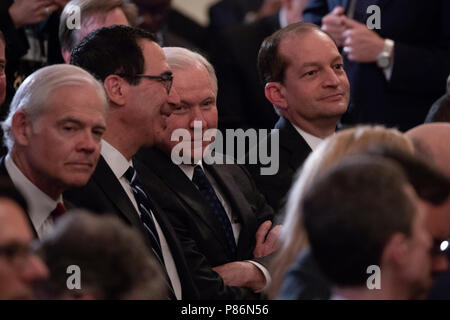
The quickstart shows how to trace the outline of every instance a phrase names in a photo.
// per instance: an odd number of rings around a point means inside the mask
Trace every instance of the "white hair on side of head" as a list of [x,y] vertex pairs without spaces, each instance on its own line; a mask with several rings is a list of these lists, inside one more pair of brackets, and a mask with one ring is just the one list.
[[217,78],[214,67],[212,65],[205,57],[198,53],[192,51],[185,48],[179,47],[164,47],[163,49],[166,56],[167,61],[171,69],[177,69],[181,70],[191,68],[197,66],[204,66],[208,72],[213,85],[213,88],[216,94],[218,90],[218,83]]
[[66,86],[85,86],[89,85],[96,89],[98,95],[104,103],[106,112],[108,108],[108,101],[102,84],[86,71],[76,66],[65,64],[58,64],[49,66],[39,69],[26,78],[17,90],[11,103],[9,112],[7,117],[2,123],[2,128],[4,132],[4,144],[10,151],[14,143],[11,131],[12,121],[14,115],[17,111],[22,110],[31,118],[35,120],[43,113],[48,103],[49,97],[55,89]]

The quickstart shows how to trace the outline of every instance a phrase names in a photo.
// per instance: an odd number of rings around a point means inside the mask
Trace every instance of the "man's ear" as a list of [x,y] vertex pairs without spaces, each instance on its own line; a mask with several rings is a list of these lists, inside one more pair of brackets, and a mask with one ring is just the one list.
[[105,91],[109,101],[113,102],[115,105],[122,106],[126,103],[126,97],[127,97],[130,85],[126,80],[121,77],[117,75],[109,75],[104,81],[104,85]]
[[265,87],[265,95],[268,100],[275,106],[282,110],[286,110],[287,108],[287,102],[284,95],[284,90],[280,82],[268,82]]
[[11,133],[14,139],[15,143],[25,146],[29,144],[30,138],[32,134],[33,129],[32,127],[32,123],[29,118],[24,111],[20,110],[13,115],[11,129]]
[[408,239],[406,235],[398,232],[391,236],[390,240],[386,244],[383,251],[382,256],[382,262],[397,267],[395,268],[403,269],[409,263],[408,259],[410,247],[409,244]]

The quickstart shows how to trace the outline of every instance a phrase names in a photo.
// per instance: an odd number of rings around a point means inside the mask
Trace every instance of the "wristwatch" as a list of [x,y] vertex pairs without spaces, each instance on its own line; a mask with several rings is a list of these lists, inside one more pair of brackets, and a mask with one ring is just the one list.
[[384,48],[382,52],[378,55],[377,60],[377,66],[383,69],[385,69],[391,66],[392,62],[392,58],[394,45],[394,41],[390,39],[385,39],[384,44]]

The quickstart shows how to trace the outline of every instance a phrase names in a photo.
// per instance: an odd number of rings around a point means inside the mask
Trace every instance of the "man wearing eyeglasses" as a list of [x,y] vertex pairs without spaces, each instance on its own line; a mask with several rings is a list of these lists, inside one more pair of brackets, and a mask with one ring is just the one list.
[[5,180],[0,180],[0,300],[21,299],[30,299],[34,298],[32,287],[35,282],[42,280],[48,277],[48,270],[42,260],[31,251],[30,245],[33,237],[26,214],[27,206],[25,199],[17,190],[12,183]]
[[176,90],[171,89],[172,75],[161,47],[156,43],[153,35],[145,31],[124,26],[114,26],[100,29],[87,36],[72,52],[71,63],[80,66],[97,77],[103,84],[109,100],[110,110],[107,121],[108,130],[104,137],[99,163],[90,181],[85,187],[74,190],[65,194],[73,203],[96,212],[107,212],[114,213],[141,232],[153,254],[166,272],[170,298],[175,299],[197,298],[197,291],[191,277],[180,245],[170,224],[148,194],[143,183],[147,180],[144,170],[133,158],[141,147],[151,147],[165,126],[165,118],[170,115],[174,106],[181,102]]

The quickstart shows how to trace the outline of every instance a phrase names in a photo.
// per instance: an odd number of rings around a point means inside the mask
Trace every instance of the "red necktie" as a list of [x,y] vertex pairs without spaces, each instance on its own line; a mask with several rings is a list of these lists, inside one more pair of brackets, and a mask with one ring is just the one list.
[[66,209],[63,203],[62,202],[58,202],[56,208],[50,213],[50,217],[56,222],[66,211]]

